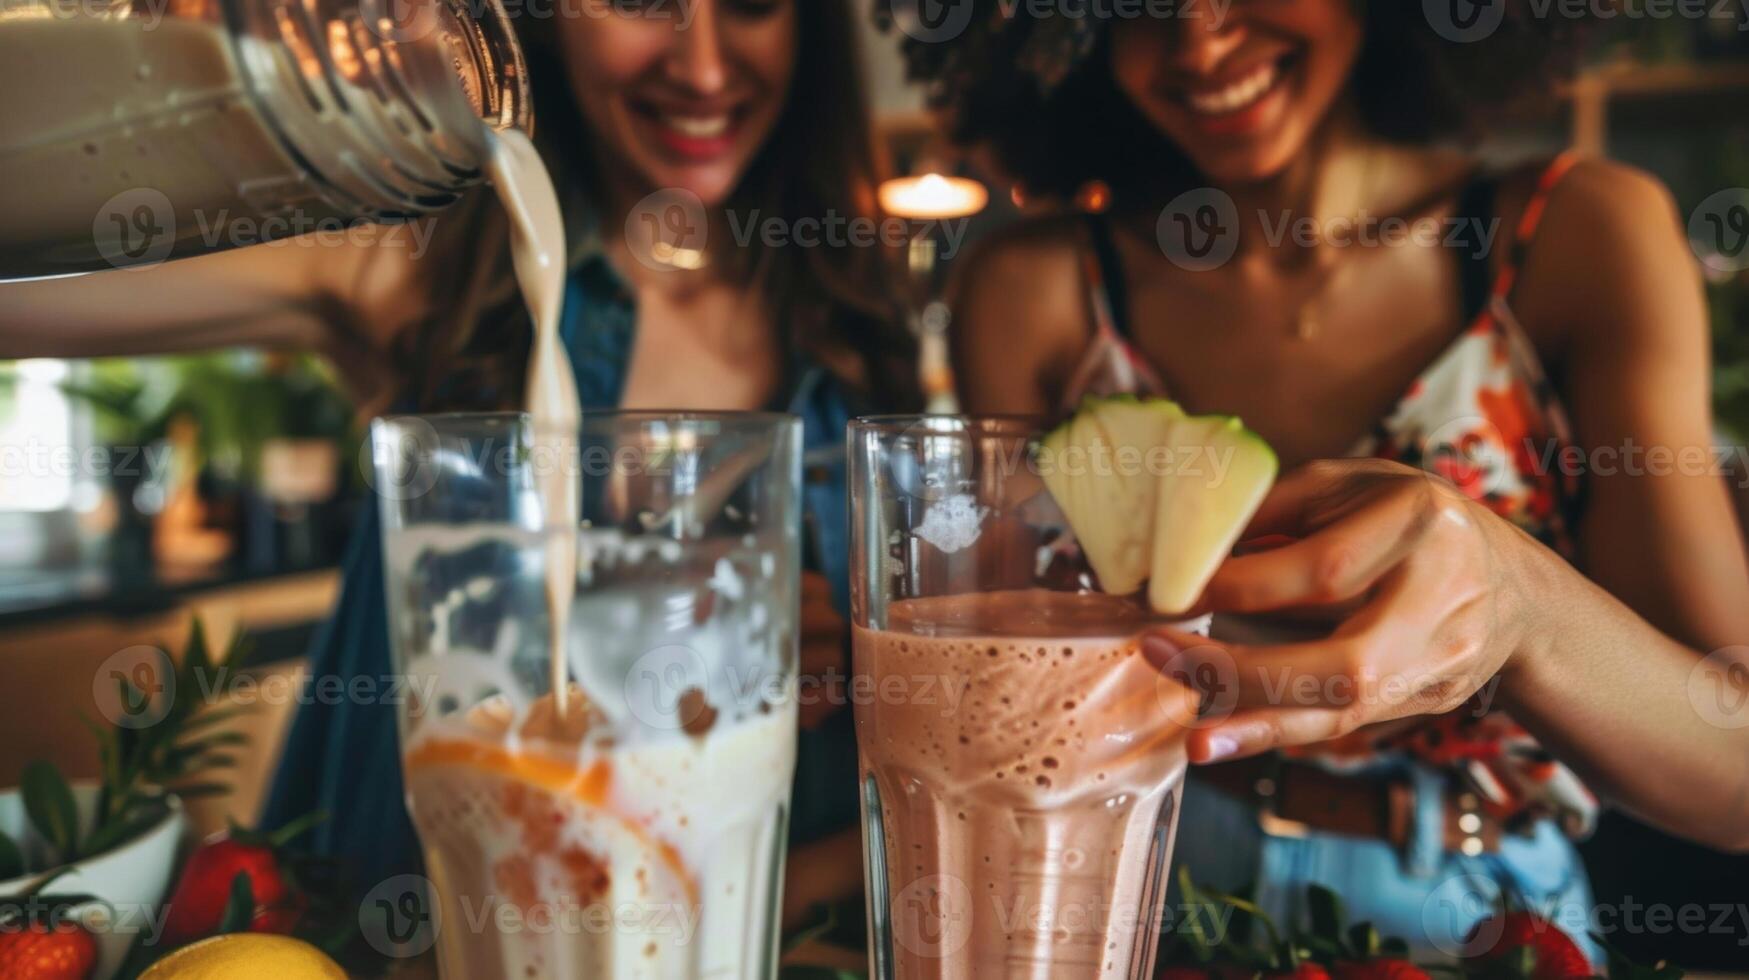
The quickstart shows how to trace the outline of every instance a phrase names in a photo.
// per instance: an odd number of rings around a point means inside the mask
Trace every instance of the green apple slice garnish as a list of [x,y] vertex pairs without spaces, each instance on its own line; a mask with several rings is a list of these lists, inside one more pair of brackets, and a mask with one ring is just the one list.
[[1122,595],[1135,593],[1149,577],[1153,561],[1152,545],[1156,506],[1157,480],[1147,461],[1146,450],[1165,441],[1169,424],[1183,415],[1175,404],[1161,400],[1140,401],[1132,396],[1088,399],[1076,415],[1044,438],[1041,468],[1044,481],[1067,518],[1104,592]]
[[1104,592],[1123,595],[1135,593],[1147,582],[1149,604],[1160,614],[1174,615],[1189,609],[1230,551],[1274,481],[1278,462],[1268,443],[1230,416],[1187,416],[1178,405],[1167,400],[1122,396],[1087,399],[1074,417],[1044,437],[1041,464],[1043,480],[1064,513]]
[[1149,595],[1150,605],[1159,613],[1173,615],[1189,609],[1235,545],[1274,482],[1278,465],[1273,449],[1258,435],[1246,429],[1238,418],[1210,416],[1182,419],[1168,435],[1168,443],[1182,453],[1180,472],[1161,474],[1156,504]]

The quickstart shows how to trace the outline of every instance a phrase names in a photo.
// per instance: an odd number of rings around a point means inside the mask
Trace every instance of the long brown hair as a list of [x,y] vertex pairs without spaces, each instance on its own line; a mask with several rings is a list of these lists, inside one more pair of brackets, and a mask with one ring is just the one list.
[[[422,410],[504,409],[519,407],[532,329],[511,271],[506,220],[489,188],[478,188],[442,216],[424,264],[431,313],[405,336],[400,356],[408,383],[400,399]],[[783,114],[726,205],[734,212],[784,218],[875,218],[877,177],[884,169],[869,117],[849,0],[797,0],[797,61]],[[893,257],[881,248],[822,243],[817,247],[768,248],[755,237],[723,264],[726,276],[765,297],[786,348],[823,364],[875,410],[907,410],[919,403],[912,341],[895,298]],[[574,266],[602,204],[591,193],[599,185],[588,129],[574,100],[550,19],[522,18],[519,23],[534,97],[536,141],[559,189]]]

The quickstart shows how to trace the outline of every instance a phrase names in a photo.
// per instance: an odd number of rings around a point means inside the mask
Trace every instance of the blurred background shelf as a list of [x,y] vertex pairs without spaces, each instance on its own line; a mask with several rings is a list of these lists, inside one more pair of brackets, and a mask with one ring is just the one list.
[[1571,144],[1589,155],[1607,155],[1612,120],[1619,123],[1623,115],[1642,122],[1655,119],[1671,126],[1718,120],[1720,112],[1742,111],[1749,100],[1749,64],[1731,62],[1707,64],[1672,63],[1655,65],[1623,60],[1597,67],[1585,72],[1564,94],[1571,107]]

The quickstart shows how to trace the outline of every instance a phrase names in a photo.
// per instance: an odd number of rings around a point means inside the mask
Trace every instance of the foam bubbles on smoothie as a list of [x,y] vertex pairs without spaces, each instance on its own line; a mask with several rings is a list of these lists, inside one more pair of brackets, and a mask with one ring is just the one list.
[[[1154,669],[1140,654],[1139,633],[1150,622],[1145,612],[1117,597],[1032,590],[898,601],[888,606],[888,630],[855,629],[855,672],[876,678],[874,697],[855,706],[864,770],[878,785],[888,854],[922,855],[888,871],[895,894],[929,874],[958,878],[981,898],[969,908],[970,938],[960,979],[1011,974],[1018,949],[1052,949],[1057,962],[1101,963],[1096,976],[1118,978],[1138,935],[1128,914],[1144,893],[1146,855],[1162,812],[1170,813],[1182,770],[1190,718],[1161,708]],[[1042,909],[1044,919],[1017,923],[1002,912],[1019,907]],[[947,976],[939,959],[915,964],[927,975]],[[928,693],[944,688],[965,692],[955,705]],[[900,959],[927,952],[899,948]],[[882,681],[900,681],[883,693]]]

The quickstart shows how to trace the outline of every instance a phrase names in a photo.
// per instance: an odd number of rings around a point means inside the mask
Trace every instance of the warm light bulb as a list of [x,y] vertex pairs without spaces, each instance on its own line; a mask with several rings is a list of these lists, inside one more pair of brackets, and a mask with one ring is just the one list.
[[963,217],[978,213],[987,205],[988,192],[980,182],[971,179],[945,176],[938,173],[927,173],[916,177],[897,178],[884,182],[879,189],[879,201],[884,212],[898,217],[916,219],[939,219]]

